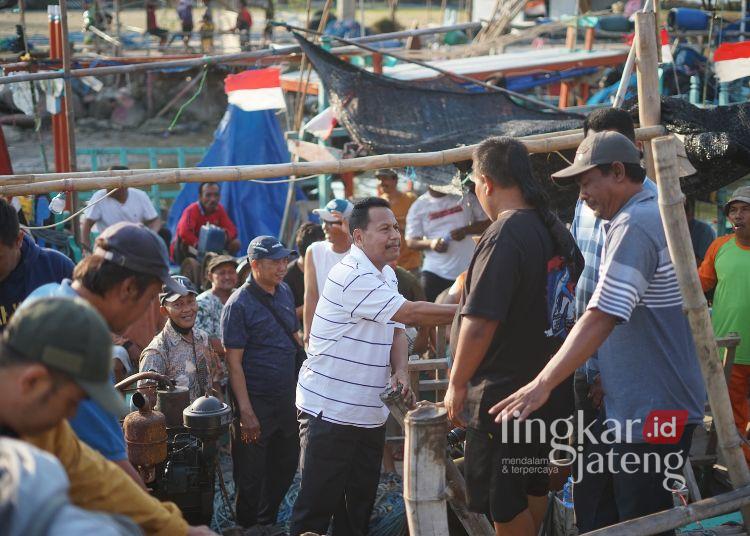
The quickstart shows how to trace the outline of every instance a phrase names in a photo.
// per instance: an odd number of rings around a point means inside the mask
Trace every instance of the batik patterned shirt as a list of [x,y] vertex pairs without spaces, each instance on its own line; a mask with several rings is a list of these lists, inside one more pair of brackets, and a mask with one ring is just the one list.
[[140,362],[140,371],[147,371],[152,370],[165,375],[176,382],[178,386],[189,388],[191,402],[203,395],[213,382],[217,369],[215,354],[210,346],[208,335],[203,331],[194,327],[192,341],[187,339],[173,328],[169,321],[163,329],[141,353]]

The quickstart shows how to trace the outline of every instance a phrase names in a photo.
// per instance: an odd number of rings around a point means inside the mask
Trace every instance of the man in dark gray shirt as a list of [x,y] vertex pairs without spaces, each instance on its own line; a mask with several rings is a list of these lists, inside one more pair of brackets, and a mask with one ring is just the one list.
[[295,404],[297,344],[291,338],[299,329],[292,292],[283,280],[290,260],[296,257],[296,252],[286,249],[275,237],[259,236],[252,240],[248,248],[252,274],[246,283],[232,294],[223,308],[221,321],[222,341],[225,347],[231,387],[239,414],[240,426],[235,429],[232,448],[234,463],[234,476],[237,487],[237,522],[244,527],[275,524],[279,506],[291,482],[296,469],[299,452]]
[[688,323],[682,311],[682,299],[670,257],[655,197],[641,186],[646,172],[640,167],[640,153],[630,140],[617,132],[603,132],[588,136],[579,147],[573,164],[552,176],[559,179],[575,179],[580,188],[580,195],[597,216],[605,220],[605,240],[598,283],[586,311],[571,332],[563,346],[535,379],[494,406],[489,412],[497,415],[497,422],[514,418],[523,420],[547,400],[552,389],[597,351],[603,388],[606,420],[601,423],[601,433],[591,435],[587,451],[576,460],[578,468],[607,457],[599,471],[605,475],[590,526],[578,528],[584,532],[622,521],[650,514],[672,506],[671,488],[675,481],[685,483],[680,471],[688,454],[695,425],[702,422],[705,391]]

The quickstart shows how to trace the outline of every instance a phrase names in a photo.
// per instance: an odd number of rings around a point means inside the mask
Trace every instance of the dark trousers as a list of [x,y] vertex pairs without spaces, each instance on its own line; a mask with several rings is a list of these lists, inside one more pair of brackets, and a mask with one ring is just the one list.
[[300,416],[300,436],[301,452],[300,461],[301,481],[299,493],[292,514],[290,535],[295,536],[307,532],[326,534],[333,516],[333,536],[363,536],[368,533],[369,521],[376,495],[385,440],[385,427],[367,428],[334,424],[302,412]]
[[296,412],[293,399],[272,400],[251,396],[251,403],[260,423],[261,435],[258,442],[245,444],[241,441],[239,426],[235,426],[232,441],[232,451],[234,467],[234,477],[237,490],[236,507],[237,521],[239,525],[248,528],[256,524],[272,524],[276,522],[279,507],[294,477],[299,457],[299,440],[296,429]]
[[434,302],[438,295],[443,291],[449,288],[454,282],[454,280],[445,279],[429,271],[422,271],[421,276],[423,289],[424,289],[426,300],[430,302]]
[[[595,474],[585,474],[580,484],[574,486],[574,497],[577,525],[580,534],[623,521],[636,518],[667,509],[673,506],[671,490],[665,488],[665,478],[670,485],[665,473],[681,475],[684,462],[688,457],[696,425],[686,425],[682,436],[677,444],[622,443],[613,445],[589,444],[584,449],[583,458],[581,467],[586,468],[595,459],[613,450],[616,472],[607,472],[605,463],[604,470]],[[638,470],[631,473],[623,471],[619,462],[626,454],[638,460]],[[649,459],[651,465],[647,473],[641,464],[643,459]],[[658,456],[660,463],[659,471],[654,466],[654,456]],[[675,453],[682,451],[681,464],[677,464],[678,459]],[[664,534],[673,534],[672,530]],[[582,505],[578,501],[585,501]]]
[[599,416],[600,410],[594,407],[591,398],[589,398],[590,385],[586,373],[579,369],[575,371],[573,381],[575,411],[583,411],[583,425],[587,426]]

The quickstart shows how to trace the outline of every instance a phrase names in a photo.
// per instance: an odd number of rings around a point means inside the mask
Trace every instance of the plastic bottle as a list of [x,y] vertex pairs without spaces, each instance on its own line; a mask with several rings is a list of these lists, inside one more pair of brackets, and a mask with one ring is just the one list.
[[573,481],[572,476],[569,476],[564,485],[562,491],[562,495],[561,500],[564,507],[572,509],[574,507],[573,500]]

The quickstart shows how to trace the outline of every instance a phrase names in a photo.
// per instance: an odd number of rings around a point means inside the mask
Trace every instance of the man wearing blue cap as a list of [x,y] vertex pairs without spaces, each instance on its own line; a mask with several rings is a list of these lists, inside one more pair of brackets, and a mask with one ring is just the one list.
[[248,248],[252,276],[228,299],[222,312],[221,329],[229,372],[231,389],[235,398],[240,424],[235,430],[233,441],[234,476],[237,489],[237,523],[247,528],[257,525],[274,525],[279,506],[294,476],[299,454],[295,402],[297,358],[302,346],[296,334],[299,328],[292,291],[284,281],[289,262],[297,257],[297,252],[288,249],[273,236],[259,236],[252,240]]
[[305,255],[304,274],[304,285],[303,322],[305,344],[307,344],[315,310],[329,273],[332,268],[348,254],[352,243],[348,222],[353,210],[353,204],[344,199],[333,199],[324,208],[313,211],[321,220],[325,237],[324,241],[317,242],[311,245]]

